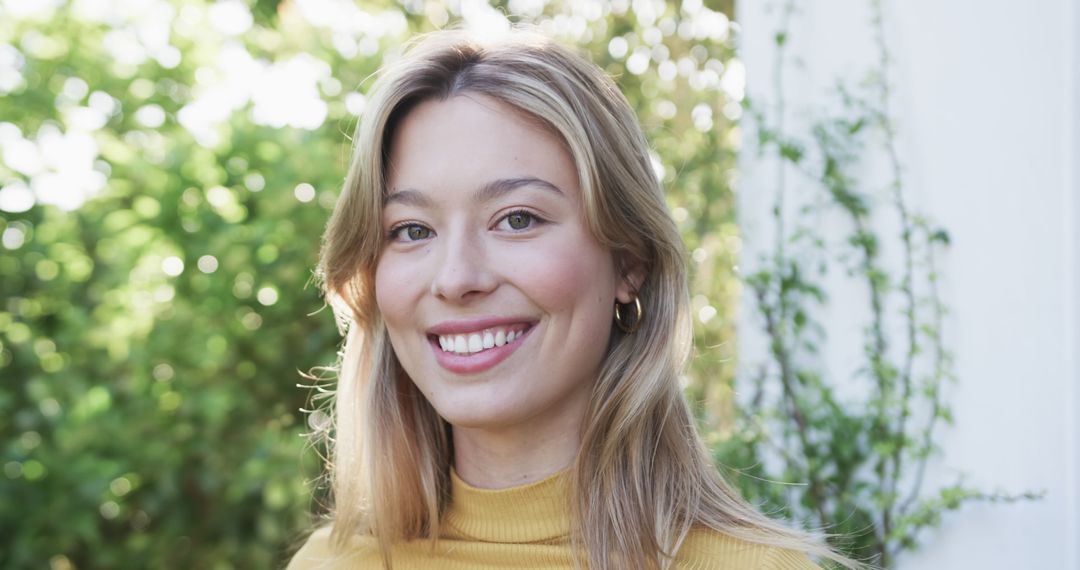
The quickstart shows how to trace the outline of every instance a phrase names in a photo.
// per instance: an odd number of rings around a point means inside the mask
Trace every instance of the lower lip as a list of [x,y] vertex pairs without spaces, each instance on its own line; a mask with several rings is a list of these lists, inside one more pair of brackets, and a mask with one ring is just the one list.
[[449,371],[458,374],[474,374],[482,372],[494,367],[514,353],[530,335],[536,326],[533,325],[511,343],[484,350],[480,352],[466,355],[460,355],[456,353],[443,351],[440,346],[437,339],[429,339],[429,343],[434,351],[436,360],[440,366]]

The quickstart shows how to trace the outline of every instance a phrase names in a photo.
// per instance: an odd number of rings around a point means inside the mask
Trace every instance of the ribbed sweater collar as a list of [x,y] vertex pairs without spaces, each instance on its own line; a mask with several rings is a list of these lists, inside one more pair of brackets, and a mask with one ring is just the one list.
[[451,502],[445,516],[448,534],[461,538],[498,543],[519,543],[552,542],[568,535],[569,529],[567,484],[569,479],[569,470],[563,470],[541,480],[519,486],[495,490],[473,487],[459,478],[455,471],[451,468]]

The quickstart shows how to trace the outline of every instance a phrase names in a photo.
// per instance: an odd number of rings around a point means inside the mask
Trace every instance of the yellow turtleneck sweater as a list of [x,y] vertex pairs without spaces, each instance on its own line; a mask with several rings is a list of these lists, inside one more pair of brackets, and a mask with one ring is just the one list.
[[[452,500],[442,522],[437,549],[433,553],[427,540],[410,541],[395,546],[391,556],[395,570],[555,569],[573,568],[568,542],[569,521],[563,501],[567,471],[563,471],[536,482],[506,489],[490,490],[470,486],[451,471]],[[752,544],[711,530],[692,531],[676,556],[676,568],[686,570],[821,570],[804,555],[790,551]],[[382,569],[381,559],[376,540],[372,537],[357,537],[347,552],[336,555],[330,547],[328,526],[315,531],[288,565],[287,570],[307,570]]]

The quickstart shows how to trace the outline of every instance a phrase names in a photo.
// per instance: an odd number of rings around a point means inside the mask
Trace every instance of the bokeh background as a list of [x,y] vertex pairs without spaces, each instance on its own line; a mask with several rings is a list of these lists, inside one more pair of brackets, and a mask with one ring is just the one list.
[[741,288],[732,271],[740,245],[731,196],[746,74],[732,47],[739,31],[731,0],[507,1],[197,0],[0,0],[0,554],[0,568],[269,568],[283,565],[326,490],[317,484],[320,460],[303,435],[324,416],[304,414],[312,393],[302,372],[333,363],[340,342],[332,317],[312,281],[320,235],[344,178],[351,134],[376,68],[399,55],[402,42],[419,32],[452,25],[496,32],[512,23],[531,23],[586,55],[613,75],[639,114],[691,257],[697,356],[684,384],[711,443],[727,438],[733,355],[731,310]]

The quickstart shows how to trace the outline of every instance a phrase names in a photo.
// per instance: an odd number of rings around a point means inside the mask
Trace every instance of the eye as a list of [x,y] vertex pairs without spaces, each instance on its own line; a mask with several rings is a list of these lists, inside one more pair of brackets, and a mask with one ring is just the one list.
[[499,226],[510,231],[522,231],[528,229],[541,221],[537,215],[525,210],[517,210],[509,213],[500,220]]
[[420,224],[414,223],[407,223],[398,225],[391,229],[388,236],[390,240],[405,242],[411,242],[418,241],[430,238],[433,234],[432,230]]

